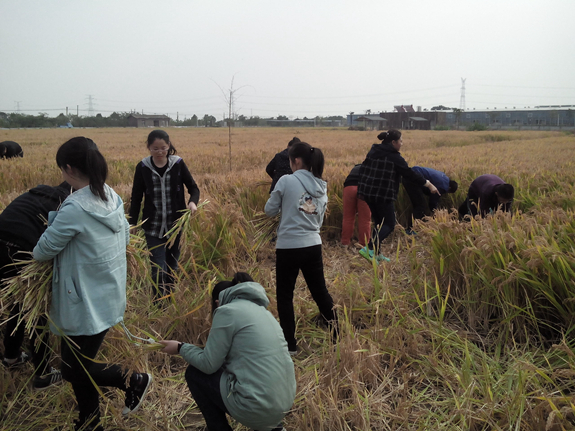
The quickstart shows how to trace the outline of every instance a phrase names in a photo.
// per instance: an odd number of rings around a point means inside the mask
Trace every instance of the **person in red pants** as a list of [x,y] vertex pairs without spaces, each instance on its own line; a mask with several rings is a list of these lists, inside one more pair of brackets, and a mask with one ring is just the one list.
[[356,213],[358,217],[358,221],[359,243],[364,247],[368,242],[370,237],[371,221],[371,212],[367,203],[357,198],[357,192],[359,176],[359,171],[362,164],[356,164],[344,181],[343,198],[343,218],[341,238],[341,243],[348,246],[353,235]]

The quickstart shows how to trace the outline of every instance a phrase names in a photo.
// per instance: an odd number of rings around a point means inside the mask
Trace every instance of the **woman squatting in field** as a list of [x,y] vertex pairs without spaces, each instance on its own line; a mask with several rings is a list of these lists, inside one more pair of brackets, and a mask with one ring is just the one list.
[[390,260],[378,252],[381,243],[393,231],[396,223],[394,204],[397,197],[402,175],[418,186],[426,186],[431,193],[438,193],[437,188],[420,174],[412,170],[402,156],[399,151],[402,146],[401,132],[395,129],[390,129],[389,131],[380,133],[377,138],[383,141],[379,144],[374,144],[368,153],[360,169],[358,187],[358,198],[364,200],[369,206],[373,223],[372,233],[369,243],[358,252],[368,260],[376,259],[376,261]]
[[[142,199],[145,195],[145,200],[142,216],[146,240],[148,248],[151,253],[152,275],[156,288],[156,298],[160,298],[170,293],[173,287],[174,279],[174,274],[177,270],[180,253],[180,233],[171,247],[165,246],[169,239],[164,236],[181,216],[180,210],[189,209],[193,214],[196,210],[200,194],[199,189],[183,159],[176,155],[176,150],[171,142],[168,134],[162,130],[153,130],[147,138],[147,147],[151,155],[143,159],[136,168],[132,190],[129,214],[130,225],[137,224],[140,213]],[[189,203],[185,203],[184,185],[190,194]]]
[[304,142],[297,142],[290,147],[289,153],[292,175],[284,175],[278,181],[265,206],[265,212],[269,217],[281,213],[280,223],[277,231],[276,254],[276,286],[278,313],[281,326],[291,354],[297,353],[297,344],[295,336],[295,320],[293,302],[293,295],[298,274],[301,270],[312,296],[318,307],[322,317],[329,327],[335,337],[337,333],[337,320],[333,300],[327,289],[324,277],[320,231],[327,205],[327,183],[321,179],[324,167],[324,156],[319,148],[315,148]]
[[118,365],[107,364],[93,361],[109,328],[122,321],[126,306],[126,279],[127,275],[126,248],[129,241],[129,226],[125,217],[122,199],[105,182],[108,170],[106,161],[92,140],[79,136],[66,142],[57,150],[56,161],[61,170],[64,180],[76,190],[63,203],[58,211],[49,213],[48,226],[33,251],[36,260],[53,260],[52,299],[49,315],[51,332],[63,337],[61,343],[62,375],[65,380],[71,382],[79,409],[79,418],[76,422],[76,430],[100,430],[99,393],[95,385],[115,387],[126,392],[125,406],[121,414],[126,415],[137,410],[146,394],[153,377],[145,373],[132,373],[127,387],[127,371]]
[[280,325],[267,309],[269,302],[264,288],[253,280],[248,273],[235,273],[233,280],[219,282],[212,291],[212,325],[204,348],[172,340],[159,341],[165,346],[163,352],[173,355],[180,354],[189,365],[184,376],[191,393],[204,417],[208,430],[232,431],[226,417],[226,413],[250,429],[261,431],[285,431],[281,424],[285,415],[292,407],[296,392],[295,372]]

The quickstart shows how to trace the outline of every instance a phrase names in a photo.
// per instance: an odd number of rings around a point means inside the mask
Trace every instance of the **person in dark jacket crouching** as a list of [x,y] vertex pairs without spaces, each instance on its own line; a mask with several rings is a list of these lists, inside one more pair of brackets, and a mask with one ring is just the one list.
[[171,355],[180,354],[189,364],[185,376],[189,388],[206,421],[207,429],[211,431],[232,430],[226,418],[226,413],[245,426],[258,431],[282,430],[281,420],[292,407],[296,391],[294,366],[281,327],[267,308],[269,304],[264,288],[245,273],[240,272],[230,281],[222,281],[215,286],[212,292],[213,323],[204,349],[194,345],[171,340],[159,341],[166,346],[162,351]]
[[[71,192],[71,187],[68,183],[64,182],[56,187],[45,185],[40,185],[19,196],[8,205],[0,215],[0,283],[19,274],[19,268],[12,264],[18,260],[31,260],[31,252],[45,230],[49,212],[55,211]],[[35,371],[32,383],[33,388],[37,390],[45,389],[62,381],[61,372],[55,369],[48,369],[49,361],[49,348],[48,344],[49,332],[36,329],[30,335],[31,353]],[[6,323],[4,333],[4,356],[2,363],[7,367],[17,366],[29,359],[29,355],[21,350],[25,332],[24,323],[18,324],[18,316],[21,312],[20,307],[16,306],[11,310],[9,319]],[[46,326],[48,320],[44,316],[39,319],[39,326]],[[36,344],[39,335],[41,337]]]
[[295,137],[288,143],[287,148],[280,152],[276,154],[266,167],[266,172],[272,179],[272,183],[270,187],[270,194],[274,190],[275,186],[280,178],[285,175],[289,175],[293,173],[290,165],[290,161],[288,153],[289,148],[295,143],[301,142],[299,138]]
[[461,219],[468,215],[474,217],[479,214],[483,217],[500,209],[505,212],[510,212],[514,195],[514,187],[510,184],[508,184],[498,176],[490,174],[486,174],[478,177],[472,182],[469,188],[466,200],[459,206],[459,215]]

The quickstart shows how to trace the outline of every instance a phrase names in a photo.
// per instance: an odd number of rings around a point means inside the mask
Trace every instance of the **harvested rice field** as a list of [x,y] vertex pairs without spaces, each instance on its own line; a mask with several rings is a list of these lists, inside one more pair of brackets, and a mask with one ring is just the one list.
[[[335,345],[318,321],[318,311],[300,275],[294,297],[300,353],[294,357],[297,382],[296,400],[284,423],[287,430],[315,431],[374,430],[575,430],[575,222],[575,137],[574,133],[522,131],[404,131],[402,154],[409,164],[436,168],[460,183],[457,193],[445,196],[435,217],[415,224],[413,237],[403,231],[410,213],[410,202],[402,190],[396,204],[398,224],[381,251],[392,260],[375,267],[358,255],[356,242],[346,248],[340,244],[343,181],[354,165],[362,162],[378,133],[330,129],[241,128],[232,130],[232,171],[229,167],[228,129],[212,128],[166,129],[199,186],[204,204],[185,228],[176,290],[165,308],[152,303],[151,282],[146,253],[134,251],[129,261],[127,327],[134,334],[204,344],[210,327],[210,289],[219,280],[231,277],[235,271],[246,271],[267,290],[275,317],[275,249],[265,232],[262,213],[271,183],[265,172],[266,164],[295,136],[323,150],[326,160],[324,176],[328,183],[329,204],[322,231],[325,277],[337,308],[341,329],[340,341]],[[0,130],[0,141],[15,140],[24,148],[24,158],[0,160],[0,211],[22,192],[39,184],[60,184],[62,176],[54,160],[58,146],[72,137],[82,135],[95,140],[110,166],[108,182],[124,199],[127,211],[135,165],[148,154],[145,143],[149,129],[70,129]],[[184,381],[185,362],[181,358],[142,348],[129,341],[121,328],[111,329],[97,358],[154,374],[151,392],[140,410],[128,419],[122,418],[123,392],[102,388],[101,412],[107,430],[203,430],[205,425]],[[66,383],[41,393],[31,390],[32,365],[13,370],[0,366],[0,427],[7,431],[72,429],[77,414],[71,386]],[[515,187],[514,212],[460,223],[456,212],[473,178],[486,173],[496,174]],[[54,366],[58,366],[58,339],[52,341]],[[233,423],[234,430],[247,430],[239,424]]]

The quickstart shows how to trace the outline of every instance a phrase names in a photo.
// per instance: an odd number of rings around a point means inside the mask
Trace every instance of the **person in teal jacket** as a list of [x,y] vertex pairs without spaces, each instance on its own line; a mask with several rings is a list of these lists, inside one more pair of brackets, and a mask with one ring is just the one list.
[[120,366],[93,361],[109,328],[122,321],[126,305],[126,247],[129,241],[129,226],[125,217],[122,199],[105,183],[108,171],[106,161],[92,140],[78,136],[66,142],[57,150],[56,161],[62,172],[63,178],[76,190],[62,204],[59,210],[48,213],[48,226],[33,250],[34,258],[41,261],[53,259],[52,300],[49,314],[51,331],[61,337],[62,377],[71,383],[78,403],[79,419],[76,423],[76,430],[101,430],[99,407],[99,393],[95,385],[116,387],[126,391],[124,416],[137,410],[146,394],[152,380],[151,374],[133,372],[126,387],[127,371]]
[[237,273],[232,281],[224,281],[217,284],[212,293],[213,323],[204,348],[172,340],[159,341],[166,346],[163,351],[169,354],[180,354],[189,365],[185,375],[189,388],[204,417],[208,431],[232,430],[226,418],[226,413],[245,426],[258,431],[281,430],[283,417],[292,407],[296,391],[294,367],[281,328],[275,318],[267,309],[269,302],[264,288],[245,273]]

